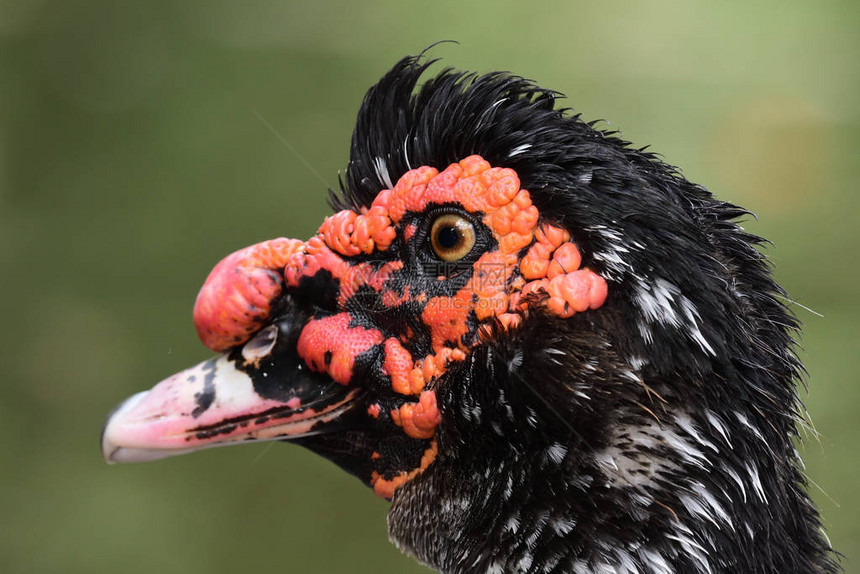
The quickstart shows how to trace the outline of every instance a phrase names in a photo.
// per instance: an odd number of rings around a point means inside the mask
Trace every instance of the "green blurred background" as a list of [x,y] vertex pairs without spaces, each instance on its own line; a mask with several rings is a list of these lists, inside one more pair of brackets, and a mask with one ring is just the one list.
[[[215,261],[241,246],[280,235],[308,237],[327,212],[324,192],[346,165],[352,122],[365,90],[396,60],[441,39],[459,40],[432,50],[445,64],[478,71],[509,70],[568,94],[568,103],[590,119],[605,118],[637,145],[648,145],[722,198],[740,203],[760,215],[747,226],[772,240],[776,275],[792,296],[824,317],[795,308],[805,327],[802,354],[810,374],[805,402],[819,433],[801,447],[829,535],[851,573],[860,571],[860,499],[859,332],[857,189],[860,136],[860,4],[849,2],[635,2],[629,3],[423,2],[143,2],[1,0],[0,19],[0,311],[6,326],[0,334],[0,572],[234,573],[262,569],[284,572],[423,572],[386,540],[386,505],[361,484],[321,459],[289,445],[220,449],[143,465],[106,467],[97,440],[103,417],[119,400],[209,355],[196,338],[189,314],[197,290]],[[318,174],[319,178],[260,120],[262,116]]]

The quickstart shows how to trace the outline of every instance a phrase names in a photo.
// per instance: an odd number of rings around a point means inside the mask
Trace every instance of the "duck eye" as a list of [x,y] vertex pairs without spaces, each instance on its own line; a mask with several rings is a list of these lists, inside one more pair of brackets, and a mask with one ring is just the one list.
[[437,217],[433,222],[430,233],[430,241],[435,254],[444,261],[451,262],[459,260],[469,254],[476,242],[474,229],[472,224],[469,220],[458,214],[448,213]]

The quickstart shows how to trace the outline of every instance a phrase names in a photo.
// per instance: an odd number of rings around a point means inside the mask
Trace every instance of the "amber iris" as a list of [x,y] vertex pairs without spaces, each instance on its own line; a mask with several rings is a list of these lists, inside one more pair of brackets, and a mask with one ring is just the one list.
[[433,250],[440,259],[450,262],[461,259],[470,253],[475,243],[475,233],[472,223],[464,217],[458,214],[449,213],[441,215],[434,220],[430,234],[430,239]]

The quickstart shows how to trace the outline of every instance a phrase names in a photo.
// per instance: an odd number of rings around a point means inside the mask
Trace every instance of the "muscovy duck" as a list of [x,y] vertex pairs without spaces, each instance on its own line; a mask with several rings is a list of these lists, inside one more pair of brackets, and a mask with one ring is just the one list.
[[803,369],[792,349],[796,323],[757,246],[763,240],[744,231],[735,220],[747,213],[683,178],[675,168],[556,105],[559,94],[507,73],[471,74],[448,69],[421,83],[430,62],[420,56],[401,59],[367,94],[358,115],[345,182],[329,199],[336,211],[309,241],[278,238],[240,250],[218,263],[201,289],[194,308],[194,322],[204,345],[221,354],[124,401],[109,417],[102,434],[103,454],[109,462],[145,461],[213,446],[264,440],[289,440],[326,457],[392,501],[387,521],[392,542],[425,564],[444,572],[834,572],[840,570],[809,496],[794,443],[801,409],[794,385]]

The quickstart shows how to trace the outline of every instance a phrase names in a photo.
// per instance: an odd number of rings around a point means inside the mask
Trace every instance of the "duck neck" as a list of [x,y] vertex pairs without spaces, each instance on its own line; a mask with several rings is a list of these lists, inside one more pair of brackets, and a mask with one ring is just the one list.
[[586,446],[581,437],[562,443],[549,440],[533,445],[528,452],[508,452],[501,456],[460,452],[451,460],[443,453],[425,474],[398,490],[389,513],[389,535],[401,549],[442,572],[795,572],[836,572],[831,552],[819,532],[817,512],[803,489],[796,453],[788,440],[770,442],[748,412],[717,413],[707,410],[696,416],[685,413],[661,416],[659,420],[631,413],[619,418],[601,442]]

